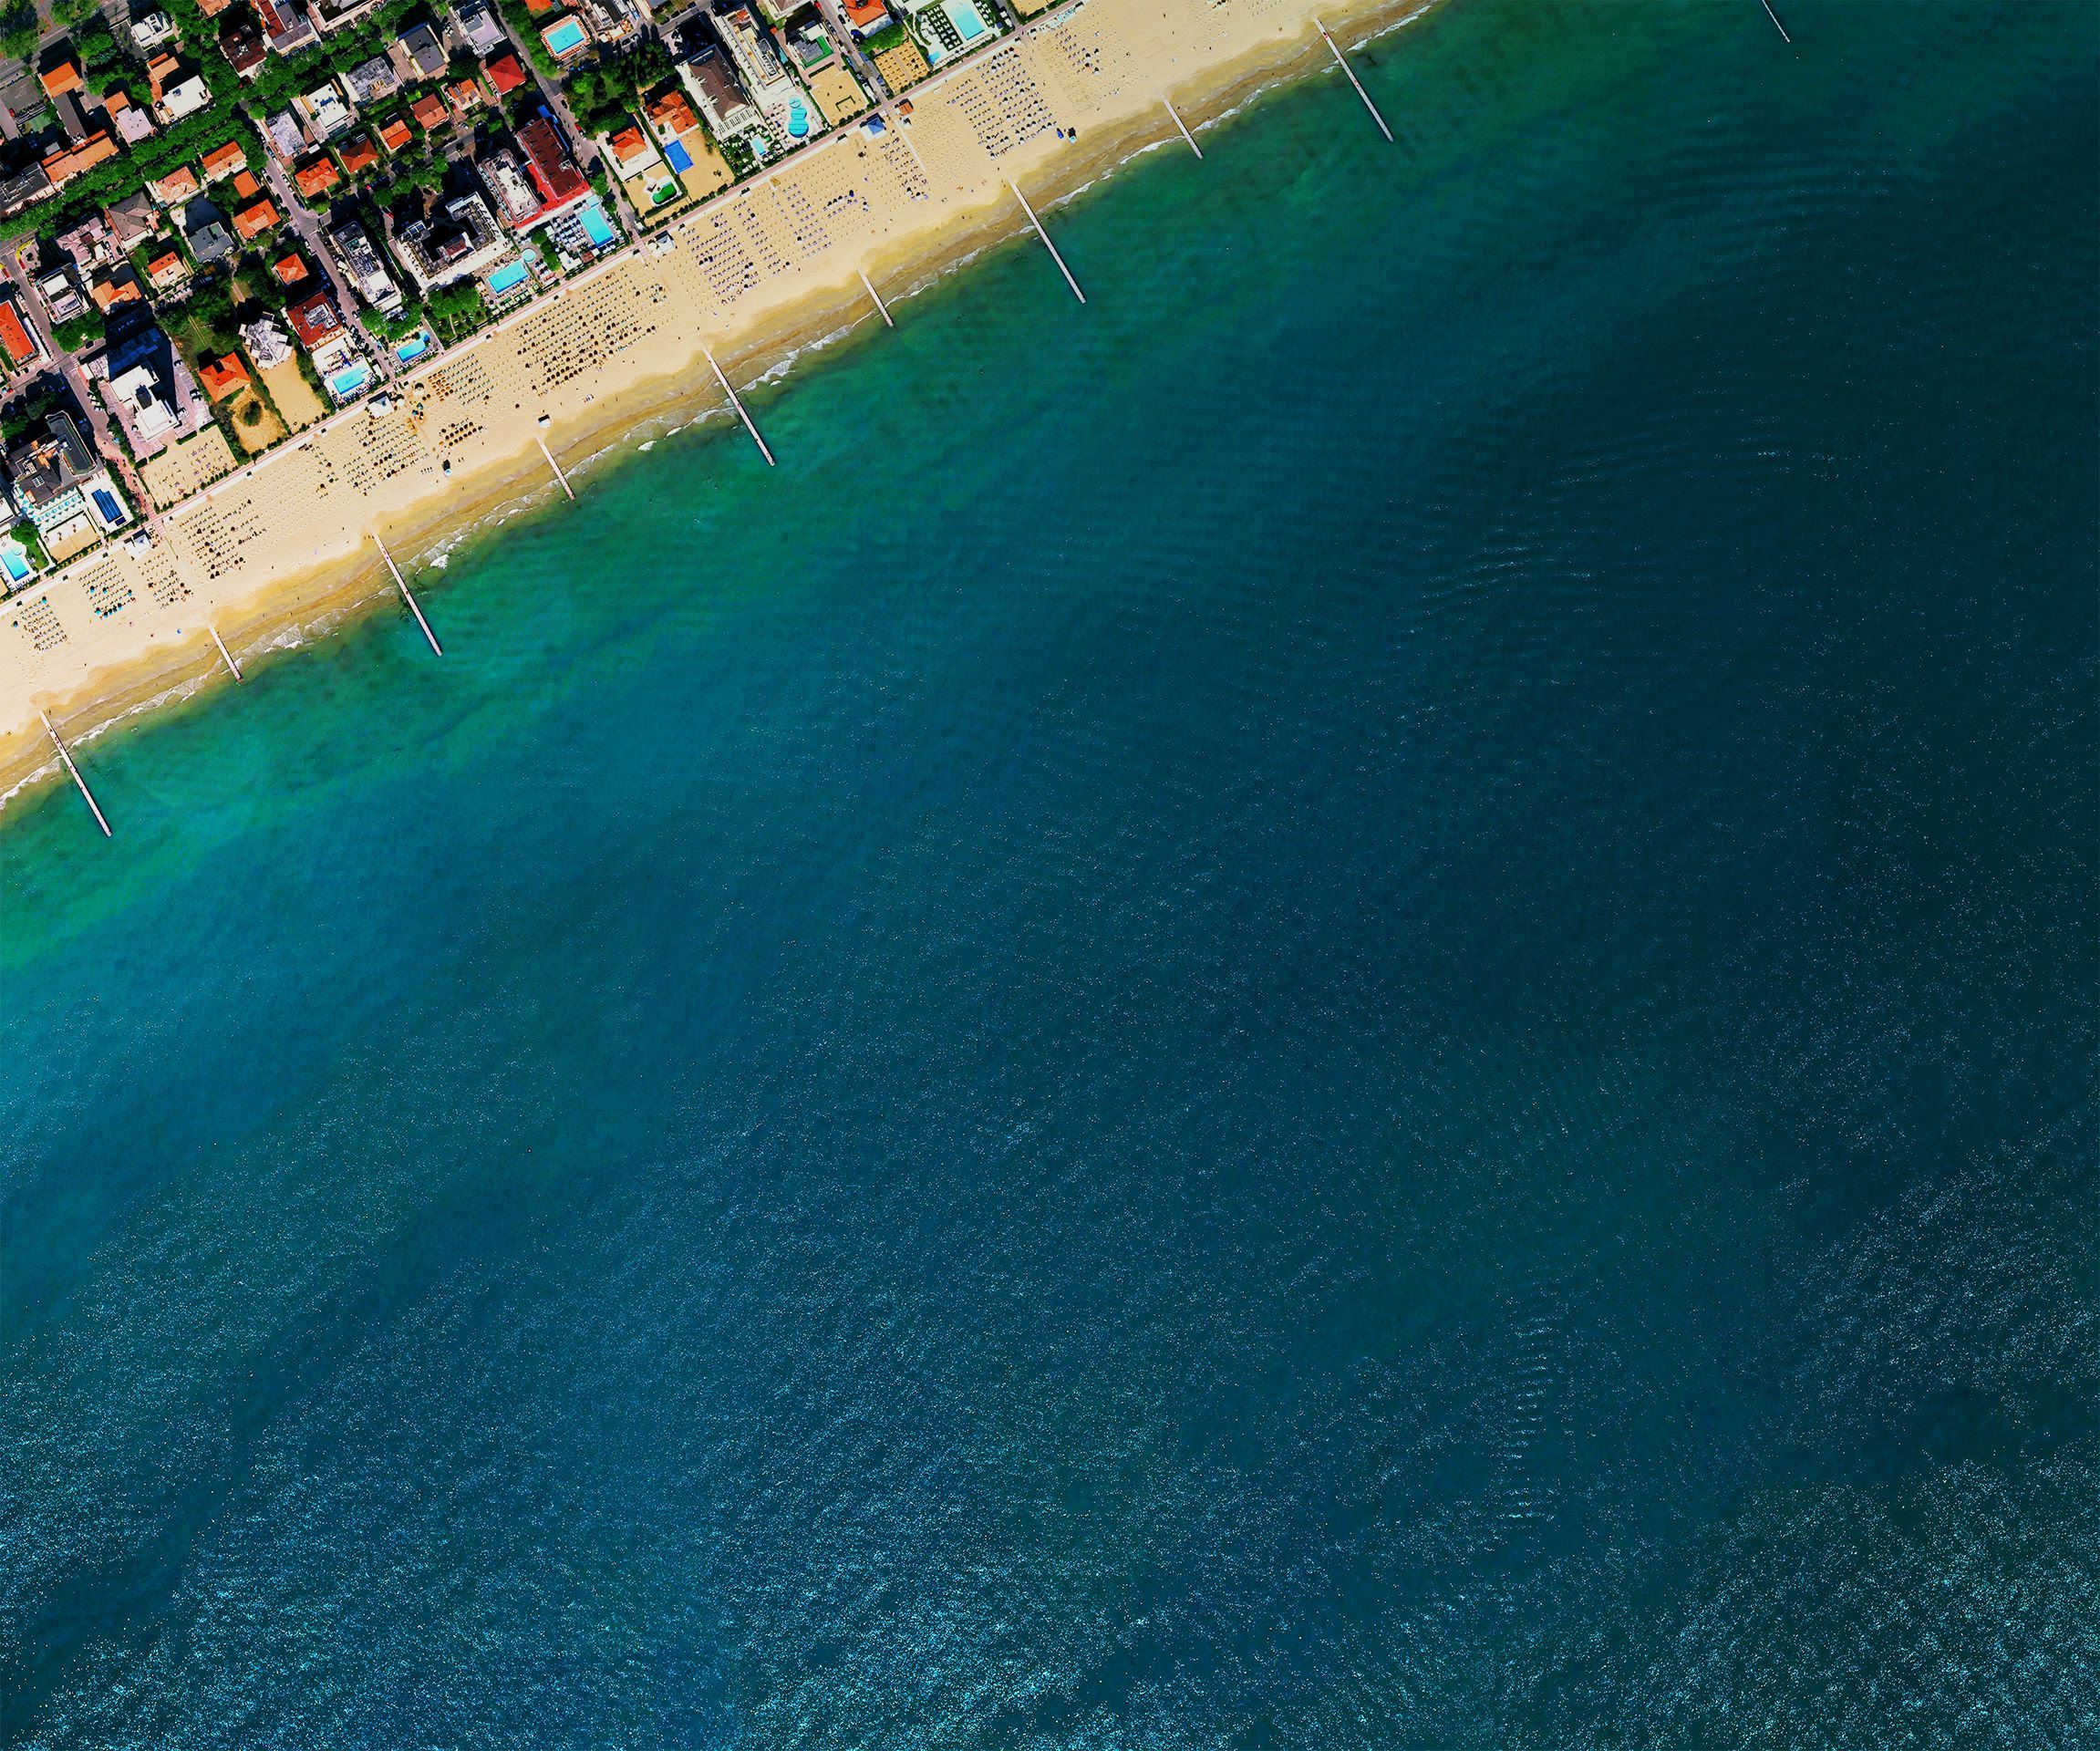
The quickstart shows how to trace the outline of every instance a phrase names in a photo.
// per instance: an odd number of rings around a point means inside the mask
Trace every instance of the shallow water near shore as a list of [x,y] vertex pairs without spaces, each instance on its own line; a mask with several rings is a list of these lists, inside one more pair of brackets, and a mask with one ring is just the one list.
[[2100,46],[2089,7],[1784,7],[1795,57],[1755,8],[1460,4],[1381,42],[1360,64],[1399,146],[1329,77],[1129,170],[1053,217],[1085,308],[1035,244],[1004,248],[752,399],[781,468],[716,423],[586,475],[582,500],[507,524],[418,580],[446,658],[388,613],[89,753],[112,844],[66,790],[0,818],[0,1737],[16,1746],[1845,1746],[2075,1743],[2100,1725],[2094,1062]]

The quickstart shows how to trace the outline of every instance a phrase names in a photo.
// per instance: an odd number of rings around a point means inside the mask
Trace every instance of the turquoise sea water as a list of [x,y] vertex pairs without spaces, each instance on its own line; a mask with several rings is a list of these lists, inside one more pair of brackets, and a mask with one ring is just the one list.
[[1329,77],[1134,169],[1050,221],[1092,301],[1081,310],[1033,243],[1003,250],[754,402],[782,467],[721,427],[665,441],[422,579],[445,658],[393,613],[88,756],[114,841],[63,791],[0,819],[0,1738],[19,1746],[2058,1746],[2100,1742],[2100,1426],[2094,1135],[2099,47],[2089,5],[1785,6],[1792,55],[1753,3],[1602,6],[1468,0],[1363,58],[1396,148]]

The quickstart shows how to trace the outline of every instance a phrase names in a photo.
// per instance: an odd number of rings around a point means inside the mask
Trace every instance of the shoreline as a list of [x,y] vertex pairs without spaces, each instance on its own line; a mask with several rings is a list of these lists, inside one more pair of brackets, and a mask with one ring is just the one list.
[[[729,378],[747,390],[785,377],[804,356],[848,344],[882,323],[851,267],[789,279],[776,295],[674,355],[614,351],[577,377],[577,393],[534,417],[520,399],[503,431],[457,475],[424,465],[429,489],[367,496],[365,522],[380,526],[405,575],[423,567],[419,596],[455,551],[519,516],[541,513],[562,498],[534,440],[543,436],[573,479],[672,431],[733,415],[698,347],[710,345]],[[198,562],[165,536],[144,559],[173,600],[154,605],[188,625],[144,626],[124,648],[75,674],[70,689],[35,685],[48,666],[21,661],[23,596],[0,599],[0,617],[16,627],[14,672],[0,671],[0,813],[70,781],[37,715],[39,705],[75,751],[233,683],[202,624],[209,616],[244,673],[328,637],[399,596],[370,540],[345,544],[347,550],[274,565],[230,590],[197,577]],[[1186,149],[1157,98],[1096,106],[1072,140],[1034,139],[936,205],[894,239],[872,240],[858,259],[894,306],[942,285],[987,252],[1029,233],[1002,180],[1027,171],[1038,213],[1062,207],[1156,148]],[[1229,35],[1216,57],[1189,68],[1146,66],[1197,134],[1228,123],[1270,93],[1334,67],[1307,0],[1289,0],[1283,26]],[[398,399],[475,370],[462,362],[526,323],[559,321],[564,302],[604,280],[616,295],[657,261],[647,240],[438,358],[397,392]],[[218,499],[260,498],[264,470],[328,440],[355,451],[368,417],[357,405],[161,515],[212,519]],[[1416,21],[1435,0],[1365,0],[1325,20],[1349,51]],[[970,74],[1040,44],[1014,35],[912,91],[918,123],[935,119]],[[754,179],[651,237],[702,228],[719,236],[739,195],[764,194]],[[1210,0],[1086,0],[1090,21],[1114,7],[1155,20]],[[924,158],[893,121],[890,133],[925,172],[919,201],[950,163]],[[858,134],[848,127],[768,174],[781,179]],[[98,553],[53,586],[96,574],[138,598]],[[1077,6],[1031,20],[1038,34],[1080,14]],[[236,535],[233,558],[205,553],[229,572],[246,559]]]

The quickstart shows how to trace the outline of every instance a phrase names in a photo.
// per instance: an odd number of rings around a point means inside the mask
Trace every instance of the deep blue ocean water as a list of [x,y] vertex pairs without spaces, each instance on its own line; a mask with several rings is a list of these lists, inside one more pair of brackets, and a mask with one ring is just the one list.
[[2094,1111],[2100,524],[2100,31],[2090,5],[1784,5],[1793,54],[1755,5],[1464,0],[1362,57],[1397,148],[1330,75],[1113,179],[1051,220],[1092,301],[1080,309],[1034,244],[1005,248],[755,399],[781,468],[719,425],[661,443],[421,578],[443,661],[392,611],[86,756],[115,841],[62,791],[0,819],[0,1738],[19,1746],[2065,1746],[2100,1743],[2100,1289]]

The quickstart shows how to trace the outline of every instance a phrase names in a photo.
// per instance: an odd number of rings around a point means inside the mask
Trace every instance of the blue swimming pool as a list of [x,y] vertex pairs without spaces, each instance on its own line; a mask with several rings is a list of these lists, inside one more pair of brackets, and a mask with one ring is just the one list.
[[970,0],[944,0],[943,10],[966,45],[985,33],[988,27]]
[[20,543],[10,538],[0,542],[0,567],[12,584],[18,585],[27,580],[34,573],[27,558],[26,548]]
[[570,16],[542,31],[543,38],[550,52],[558,57],[570,53],[582,47],[587,38],[581,21]]
[[488,275],[487,284],[489,292],[500,295],[513,290],[527,278],[529,271],[525,263],[521,259],[505,263]]
[[595,248],[603,250],[616,242],[617,234],[599,202],[594,197],[579,210],[579,221],[588,240]]
[[426,330],[418,329],[415,333],[398,342],[395,347],[397,357],[403,364],[411,362],[428,350],[431,343],[431,338]]
[[126,521],[126,513],[112,493],[106,489],[96,488],[91,495],[97,510],[104,523],[109,525],[117,525]]
[[805,138],[811,132],[807,109],[800,99],[792,99],[790,106],[788,122],[788,131],[791,137],[798,139]]
[[682,174],[693,168],[693,160],[680,142],[673,140],[664,148],[666,161],[675,173]]
[[362,391],[371,379],[371,372],[368,365],[360,360],[341,368],[327,378],[326,384],[332,395],[339,400],[346,400]]

